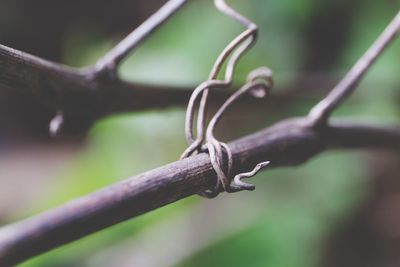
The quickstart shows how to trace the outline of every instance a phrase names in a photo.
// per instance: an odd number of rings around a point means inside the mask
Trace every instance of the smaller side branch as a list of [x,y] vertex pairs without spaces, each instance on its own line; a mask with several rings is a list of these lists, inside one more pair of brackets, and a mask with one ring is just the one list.
[[168,19],[180,9],[183,5],[187,3],[187,0],[170,0],[148,19],[138,27],[124,39],[119,43],[112,49],[103,57],[99,60],[95,66],[96,71],[101,72],[105,72],[110,71],[115,74],[116,69],[119,64],[123,59],[127,57],[129,53],[133,50],[139,45],[152,33],[158,28]]
[[316,125],[325,123],[333,111],[352,94],[363,77],[377,59],[383,52],[396,38],[400,32],[400,10],[395,17],[386,28],[383,32],[373,44],[366,52],[356,63],[340,82],[335,86],[325,99],[320,102],[311,110],[310,115],[312,122]]
[[[207,154],[200,154],[133,177],[68,203],[63,206],[21,222],[0,228],[0,266],[12,266],[40,254],[121,222],[197,193],[211,187],[215,183],[216,177]],[[316,128],[309,124],[308,118],[299,118],[285,121],[268,128],[230,143],[237,172],[247,171],[260,161],[271,160],[271,167],[290,166],[298,165],[305,162],[324,150],[337,149],[379,148],[400,152],[400,127],[388,128],[340,123],[335,122],[330,126]]]

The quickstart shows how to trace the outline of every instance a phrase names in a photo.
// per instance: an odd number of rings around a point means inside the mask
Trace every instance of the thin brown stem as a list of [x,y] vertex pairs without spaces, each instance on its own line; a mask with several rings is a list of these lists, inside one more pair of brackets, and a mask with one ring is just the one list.
[[126,58],[129,53],[136,48],[152,33],[158,28],[162,25],[173,15],[181,8],[187,3],[187,0],[170,0],[156,12],[148,19],[138,27],[124,39],[119,43],[112,49],[103,57],[98,61],[95,67],[99,72],[106,71],[110,71],[115,72],[116,68],[122,60]]
[[396,38],[399,34],[400,30],[400,10],[393,20],[389,24],[383,32],[373,44],[366,52],[356,63],[340,82],[333,88],[326,98],[325,98],[312,109],[309,115],[313,124],[316,125],[325,123],[333,111],[351,95],[355,90],[357,86],[366,73],[377,59]]

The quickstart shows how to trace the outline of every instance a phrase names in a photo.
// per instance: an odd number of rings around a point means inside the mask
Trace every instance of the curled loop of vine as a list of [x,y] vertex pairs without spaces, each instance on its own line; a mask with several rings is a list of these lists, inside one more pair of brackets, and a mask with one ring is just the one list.
[[[258,28],[256,24],[232,8],[223,0],[214,0],[214,3],[218,10],[234,19],[242,24],[247,29],[240,34],[224,49],[215,62],[208,79],[197,87],[193,92],[188,104],[185,122],[185,135],[189,145],[180,158],[185,158],[197,153],[208,151],[212,165],[218,177],[215,187],[201,192],[200,195],[209,198],[215,197],[222,191],[231,192],[235,192],[243,190],[254,190],[254,186],[246,183],[240,179],[254,176],[259,170],[268,165],[269,162],[261,162],[250,172],[237,175],[231,180],[233,165],[232,153],[228,145],[216,139],[214,135],[214,130],[226,109],[242,96],[248,92],[255,97],[265,97],[273,86],[272,71],[266,67],[262,67],[253,71],[248,75],[247,82],[238,90],[229,97],[212,118],[206,127],[207,104],[210,90],[217,89],[224,89],[231,86],[236,65],[241,57],[253,46],[257,38]],[[219,76],[225,63],[226,67],[223,80],[218,79]],[[195,110],[198,105],[196,121],[196,136],[194,133]]]

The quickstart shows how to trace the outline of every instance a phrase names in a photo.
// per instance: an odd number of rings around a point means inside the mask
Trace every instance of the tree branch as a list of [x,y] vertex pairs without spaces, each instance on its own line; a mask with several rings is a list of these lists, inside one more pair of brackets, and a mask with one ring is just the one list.
[[111,71],[115,73],[117,67],[122,60],[128,56],[128,54],[144,41],[144,40],[182,7],[187,3],[187,0],[170,0],[148,19],[137,28],[123,40],[107,53],[104,57],[99,60],[95,66],[96,70],[101,72],[106,71]]
[[107,114],[112,110],[118,110],[122,109],[116,106],[116,102],[108,97],[120,98],[126,96],[127,88],[131,91],[129,96],[135,98],[129,101],[131,110],[149,109],[186,103],[190,95],[187,91],[171,88],[139,85],[123,82],[117,77],[116,72],[118,65],[126,56],[187,2],[187,0],[170,0],[147,20],[112,49],[94,65],[81,69],[76,69],[52,62],[0,45],[0,88],[31,97],[33,101],[43,104],[55,113],[63,115],[65,123],[84,128],[88,128],[94,120]]
[[[159,168],[139,175],[105,188],[97,192],[73,201],[53,210],[18,223],[7,226],[0,229],[0,266],[6,266],[13,265],[37,255],[73,241],[110,226],[197,193],[211,186],[216,181],[216,177],[207,154],[200,154]],[[317,129],[310,124],[308,118],[299,118],[285,121],[263,130],[230,143],[234,158],[236,171],[247,171],[260,161],[271,160],[271,167],[292,166],[302,164],[324,150],[335,149],[381,148],[400,152],[400,128],[387,128],[364,125],[337,123]]]
[[[191,92],[179,88],[151,86],[135,84],[123,81],[117,78],[110,80],[100,76],[96,76],[94,72],[87,69],[79,70],[55,63],[0,45],[0,88],[16,94],[30,97],[33,102],[37,102],[55,113],[59,110],[62,110],[66,119],[66,124],[74,126],[82,121],[89,127],[93,121],[100,117],[116,112],[160,108],[185,104],[189,98]],[[77,126],[78,130],[82,130],[82,126]]]
[[[24,96],[31,101],[47,108],[49,112],[49,117],[54,116],[60,109],[65,117],[63,131],[69,134],[83,134],[98,119],[111,114],[173,107],[186,107],[192,91],[182,87],[145,85],[124,81],[116,77],[111,80],[94,74],[93,69],[77,69],[44,60],[26,53],[0,45],[0,90],[4,90],[8,93]],[[255,108],[261,112],[269,112],[290,105],[295,101],[304,100],[311,100],[317,98],[321,87],[329,87],[334,80],[333,75],[309,74],[299,74],[300,78],[290,84],[286,88],[280,87],[277,94],[269,96],[270,105],[265,105],[263,100],[255,100],[250,96],[244,96],[240,103],[241,109],[246,110]],[[232,92],[228,90],[217,90],[210,99],[210,106],[220,105]]]
[[[81,133],[87,130],[95,120],[111,113],[151,109],[175,106],[186,106],[191,92],[182,88],[136,84],[123,81],[115,74],[115,69],[120,61],[126,56],[187,2],[187,0],[170,0],[153,15],[112,49],[94,65],[81,69],[76,69],[60,64],[48,61],[20,51],[0,45],[0,90],[5,90],[9,93],[24,96],[46,108],[49,112],[48,117],[58,114],[62,114],[64,123],[63,130],[69,133]],[[219,103],[221,99],[225,99],[231,92],[219,91],[210,100],[211,105]],[[287,92],[280,95],[271,96],[272,101],[281,103],[287,100],[287,96],[292,94],[294,90],[281,90]],[[315,80],[305,77],[299,82],[306,81],[304,88],[309,89],[310,85],[307,80]],[[296,80],[296,91],[303,91],[301,87]],[[244,99],[243,103],[253,103]],[[261,109],[266,106],[259,105]],[[311,87],[316,87],[313,83]]]
[[[63,112],[65,119],[64,131],[70,133],[81,133],[87,130],[96,119],[115,113],[156,109],[177,106],[182,107],[186,106],[192,92],[186,88],[167,86],[156,86],[133,83],[121,80],[117,76],[110,80],[102,76],[96,76],[92,68],[79,70],[45,60],[17,50],[0,45],[0,90],[4,90],[10,93],[27,97],[32,101],[47,108],[53,117],[59,109]],[[278,106],[289,105],[294,100],[307,98],[307,91],[318,90],[314,81],[318,80],[318,88],[323,84],[331,84],[332,76],[305,75],[296,81],[296,89],[286,88],[280,88],[284,93],[270,96],[270,101]],[[264,111],[270,108],[261,101],[256,101],[250,96],[246,96],[241,102],[246,108],[255,106]],[[214,92],[210,102],[211,106],[219,104],[230,95],[230,91],[223,90]]]
[[[138,109],[142,109],[146,104],[154,107],[168,105],[172,97],[185,98],[189,94],[180,88],[174,88],[142,85],[125,82],[118,79],[111,80],[106,80],[101,77],[96,76],[94,71],[89,69],[83,69],[79,70],[63,65],[51,62],[17,50],[0,45],[0,84],[1,88],[21,94],[30,95],[41,100],[42,103],[51,106],[55,106],[59,103],[63,109],[63,105],[67,105],[68,100],[62,99],[74,96],[82,98],[86,95],[95,98],[99,95],[108,91],[133,91],[137,90],[136,94],[140,97],[140,94],[145,92],[148,94],[159,93],[172,94],[168,100],[157,100],[155,106],[145,98]],[[74,98],[75,101],[80,101],[80,98]],[[138,102],[143,99],[136,99]],[[178,101],[173,101],[174,104]],[[178,102],[182,101],[181,98]]]
[[352,68],[336,86],[331,91],[328,96],[312,109],[310,113],[310,118],[313,120],[314,124],[318,124],[325,123],[328,118],[334,110],[350,96],[355,90],[358,84],[376,60],[395,39],[400,33],[400,10],[395,17],[372,45],[360,59],[356,63]]
[[[76,69],[41,59],[23,52],[0,45],[0,89],[23,95],[29,96],[33,101],[42,104],[55,114],[60,110],[65,118],[64,128],[71,132],[82,132],[89,128],[96,119],[114,112],[129,111],[167,107],[177,105],[182,106],[186,104],[189,97],[189,92],[179,88],[161,87],[128,83],[120,80],[115,74],[115,69],[120,61],[149,36],[154,31],[185,4],[188,0],[170,0],[157,12],[118,44],[94,65],[83,69]],[[398,35],[400,24],[400,12],[386,30],[366,54],[324,100],[315,107],[310,114],[312,120],[316,123],[324,121],[341,102],[353,92],[358,82],[375,60],[387,46]],[[226,97],[226,92],[217,92],[222,99]],[[271,96],[279,99],[283,97]]]

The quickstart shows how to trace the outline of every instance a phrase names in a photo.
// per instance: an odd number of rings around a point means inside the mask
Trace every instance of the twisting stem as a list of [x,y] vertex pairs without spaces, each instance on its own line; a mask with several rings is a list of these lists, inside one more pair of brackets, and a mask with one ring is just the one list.
[[[194,91],[189,102],[187,109],[185,125],[185,133],[189,146],[180,157],[185,158],[200,150],[205,137],[206,119],[207,106],[209,90],[217,88],[226,88],[231,85],[233,78],[233,74],[238,61],[251,46],[253,45],[257,38],[258,28],[253,22],[242,15],[231,7],[223,0],[214,0],[214,4],[218,10],[242,24],[247,29],[231,41],[219,56],[215,62],[207,81],[198,86]],[[200,100],[197,117],[197,137],[195,138],[193,130],[195,106],[198,100],[199,97]],[[219,80],[217,79],[226,60],[227,62],[224,79],[225,80]]]
[[[221,185],[224,192],[236,192],[242,189],[239,184],[234,188],[231,184],[231,174],[233,166],[233,160],[231,150],[228,145],[217,140],[213,134],[213,129],[220,119],[225,110],[240,97],[249,91],[266,91],[260,96],[264,96],[272,84],[272,73],[268,68],[267,72],[258,70],[256,74],[249,75],[254,79],[249,79],[247,84],[240,89],[229,98],[226,101],[218,111],[210,122],[206,131],[206,114],[209,90],[216,88],[226,88],[231,85],[235,68],[240,58],[255,42],[257,37],[258,29],[257,25],[232,8],[223,0],[214,0],[215,6],[223,13],[231,17],[242,24],[247,29],[235,38],[223,51],[218,58],[213,67],[207,81],[203,83],[195,89],[188,104],[185,127],[185,134],[189,145],[180,158],[186,158],[194,153],[203,151],[207,148],[214,169],[217,174],[218,179],[215,187],[201,192],[200,195],[209,198],[216,197],[221,191]],[[194,111],[194,107],[199,96],[201,96],[197,117],[197,136],[195,140],[193,131]],[[227,61],[224,80],[217,79],[225,61]],[[224,171],[224,150],[226,154],[227,169]],[[270,84],[267,80],[271,80]],[[256,92],[254,95],[258,96]]]
[[153,32],[184,5],[187,3],[187,0],[170,0],[148,19],[131,33],[124,39],[112,49],[102,58],[97,62],[96,67],[98,71],[108,70],[111,71],[115,71],[115,69],[122,60],[134,49],[139,45]]
[[[246,186],[242,187],[245,183],[241,182],[238,184],[231,185],[231,176],[233,168],[233,162],[232,153],[230,147],[226,144],[217,140],[214,134],[215,127],[221,119],[225,111],[235,102],[241,97],[247,93],[251,92],[256,97],[263,97],[267,95],[273,86],[272,73],[270,69],[265,67],[254,70],[249,74],[247,83],[238,90],[227,99],[211,119],[207,128],[206,135],[206,145],[209,152],[210,159],[219,181],[214,189],[205,191],[200,195],[210,198],[216,197],[220,191],[222,185],[223,191],[231,193],[237,192],[242,190],[246,190],[250,187]],[[238,177],[245,177],[250,178],[250,173],[256,174],[259,171],[255,171],[242,175],[240,173]],[[224,171],[224,151],[227,159],[227,166],[226,171]],[[262,164],[260,166],[267,166]]]
[[318,103],[311,111],[309,115],[314,125],[322,124],[326,122],[333,111],[348,97],[353,93],[360,81],[376,60],[383,52],[387,48],[389,44],[393,42],[399,34],[400,30],[400,12],[398,12],[396,16],[373,44],[345,76],[332,90],[327,97]]

